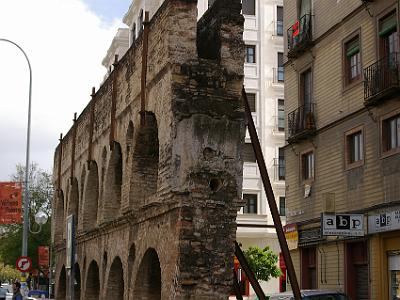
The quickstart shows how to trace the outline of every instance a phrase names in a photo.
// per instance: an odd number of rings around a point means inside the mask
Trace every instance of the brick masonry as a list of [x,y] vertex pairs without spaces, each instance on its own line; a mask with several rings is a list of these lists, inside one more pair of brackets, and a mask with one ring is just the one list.
[[[242,39],[243,21],[240,0],[218,0],[197,23],[197,2],[192,0],[166,0],[150,22],[146,100],[146,125],[140,125],[140,88],[142,45],[143,34],[138,38],[94,96],[55,151],[54,184],[60,188],[54,201],[53,235],[56,257],[56,299],[68,299],[65,240],[65,218],[72,213],[77,217],[77,250],[75,299],[137,299],[148,300],[167,299],[226,300],[231,290],[237,210],[243,205],[241,198],[242,170],[241,148],[245,133],[244,111],[241,100],[243,80],[244,45]],[[115,103],[115,121],[112,126],[112,103]]]

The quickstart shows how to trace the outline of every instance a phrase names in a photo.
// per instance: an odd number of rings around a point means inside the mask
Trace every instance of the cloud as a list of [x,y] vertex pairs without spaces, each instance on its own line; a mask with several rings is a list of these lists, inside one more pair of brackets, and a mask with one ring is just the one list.
[[[19,44],[26,52],[31,62],[33,72],[32,109],[31,161],[38,162],[41,168],[51,171],[54,151],[60,132],[66,133],[71,126],[74,111],[80,113],[90,100],[91,86],[98,87],[106,71],[101,63],[114,36],[118,27],[123,25],[119,19],[110,24],[102,23],[101,18],[89,10],[82,0],[1,0],[0,5],[0,38],[7,38]],[[0,181],[8,180],[10,174],[14,173],[16,163],[25,163],[29,76],[27,64],[23,56],[15,46],[0,41]]]

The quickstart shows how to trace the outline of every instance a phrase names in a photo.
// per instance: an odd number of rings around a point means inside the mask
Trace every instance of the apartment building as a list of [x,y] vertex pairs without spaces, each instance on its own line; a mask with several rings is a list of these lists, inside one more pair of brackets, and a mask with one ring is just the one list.
[[290,243],[292,256],[301,288],[331,288],[343,290],[353,299],[374,299],[387,300],[400,298],[400,121],[399,80],[399,2],[388,0],[363,1],[359,0],[284,0],[285,48],[285,108],[287,112],[286,145],[284,149],[286,164],[287,223],[297,231]]
[[[281,148],[285,143],[284,81],[285,79],[283,63],[283,9],[282,0],[243,0],[243,14],[245,18],[245,28],[243,37],[246,44],[246,62],[244,66],[245,80],[245,86],[252,113],[257,129],[275,194],[277,203],[284,222],[285,214],[285,183],[284,154]],[[280,251],[279,245],[257,165],[249,134],[246,133],[246,142],[243,153],[244,164],[243,185],[243,197],[246,201],[245,207],[239,212],[237,220],[238,224],[237,239],[244,249],[250,246],[258,246],[262,248],[268,246],[278,255]],[[117,50],[121,51],[120,46],[128,47],[132,45],[143,30],[144,12],[148,11],[150,19],[164,1],[140,1],[133,1],[122,21],[130,28],[121,33],[124,39],[130,41],[127,45],[119,39],[114,40],[103,63],[108,69],[112,65],[114,55]],[[285,286],[285,277],[261,283],[266,292],[277,292]],[[198,0],[198,20],[213,2],[207,0]],[[244,294],[250,297],[254,294],[251,290],[243,272],[241,286]],[[125,31],[129,31],[128,38]],[[281,262],[283,269],[285,265]]]

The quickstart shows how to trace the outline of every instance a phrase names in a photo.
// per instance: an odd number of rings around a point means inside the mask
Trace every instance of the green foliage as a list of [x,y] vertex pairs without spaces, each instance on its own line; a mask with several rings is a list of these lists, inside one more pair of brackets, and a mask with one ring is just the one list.
[[11,266],[0,263],[0,280],[1,282],[10,281],[16,279],[20,277],[20,272]]
[[[36,213],[40,210],[44,211],[49,217],[47,223],[42,226],[40,233],[36,234],[29,233],[28,244],[28,255],[31,259],[33,263],[33,268],[37,268],[38,257],[38,246],[49,246],[51,242],[51,200],[53,196],[53,189],[50,174],[40,169],[37,164],[33,163],[30,167],[29,172],[29,192],[30,206],[29,217],[32,231],[38,231],[38,226],[35,222],[34,217]],[[21,254],[22,248],[23,224],[11,224],[9,225],[0,225],[0,261],[8,265],[14,266],[17,259]],[[25,178],[25,168],[20,165],[16,165],[16,174],[11,176],[11,181],[18,182],[24,182]]]
[[267,245],[263,250],[256,246],[254,247],[252,246],[247,249],[243,251],[245,257],[249,264],[257,279],[257,280],[261,280],[268,281],[271,277],[276,278],[281,275],[281,271],[277,265],[278,261],[278,257]]

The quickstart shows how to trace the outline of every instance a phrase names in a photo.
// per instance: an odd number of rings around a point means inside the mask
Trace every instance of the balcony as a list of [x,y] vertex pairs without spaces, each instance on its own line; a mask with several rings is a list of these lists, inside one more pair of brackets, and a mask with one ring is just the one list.
[[311,14],[305,14],[297,21],[287,30],[288,48],[288,58],[296,58],[308,49],[313,46],[312,36],[311,19]]
[[364,102],[365,106],[371,106],[378,105],[383,102],[383,101],[392,97],[400,91],[399,78],[399,54],[395,52],[395,54],[385,57],[379,60],[373,64],[364,69]]
[[274,177],[274,181],[281,181],[285,180],[285,168],[284,159],[280,158],[274,158],[273,161]]
[[280,66],[276,68],[273,68],[273,83],[276,84],[283,84],[284,82],[284,67],[282,66]]
[[310,103],[312,104],[307,104],[300,107],[293,111],[288,114],[288,143],[294,143],[303,139],[306,139],[310,137],[315,135],[316,128],[315,121],[314,103]]

